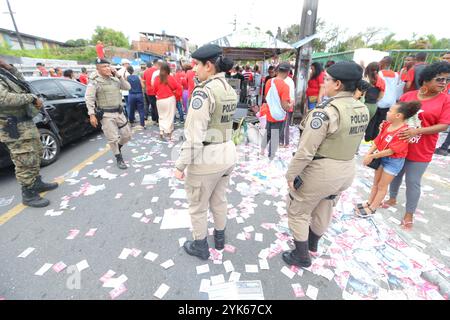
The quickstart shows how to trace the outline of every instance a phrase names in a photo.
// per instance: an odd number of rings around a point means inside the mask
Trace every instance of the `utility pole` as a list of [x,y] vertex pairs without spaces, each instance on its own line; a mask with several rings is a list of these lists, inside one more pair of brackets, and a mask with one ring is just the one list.
[[22,39],[18,30],[14,17],[14,13],[13,13],[10,5],[9,0],[6,0],[7,5],[9,10],[10,15],[14,26],[17,37],[21,48],[23,50],[25,49],[23,43]]
[[[306,111],[305,104],[306,96],[305,96],[311,62],[312,52],[312,42],[308,42],[307,44],[297,49],[296,66],[295,65],[296,101],[294,111],[294,117],[298,118],[303,116]],[[304,38],[315,34],[318,8],[318,0],[304,0],[302,15],[300,26],[300,40],[304,39]]]

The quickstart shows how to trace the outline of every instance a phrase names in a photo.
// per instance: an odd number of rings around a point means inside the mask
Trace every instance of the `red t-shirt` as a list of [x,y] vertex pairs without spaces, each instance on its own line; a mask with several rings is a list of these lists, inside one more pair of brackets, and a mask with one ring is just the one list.
[[322,72],[319,76],[314,79],[309,80],[308,83],[308,87],[306,93],[307,96],[310,97],[317,97],[319,94],[320,89],[320,85],[323,85],[324,83],[324,78],[325,72]]
[[195,87],[195,83],[194,80],[195,76],[195,72],[192,70],[188,70],[186,73],[186,79],[189,93],[189,97],[191,97],[191,95]]
[[[406,76],[405,82],[412,82],[412,85],[408,91],[408,92],[417,90],[420,88],[416,88],[415,83],[415,67],[411,67]],[[427,64],[423,62],[419,62],[421,63],[416,63],[415,66],[418,65]]]
[[[275,77],[274,82],[274,83],[277,89],[281,101],[285,101],[290,102],[290,89],[288,85],[282,80]],[[268,123],[269,122],[281,122],[285,121],[285,119],[278,121],[276,120],[271,116],[269,107],[266,102],[261,106],[260,115],[262,116],[266,115]],[[266,97],[270,89],[272,83],[272,79],[266,83],[265,94]]]
[[152,76],[153,74],[157,69],[157,68],[153,66],[150,68],[146,69],[143,75],[143,78],[146,84],[146,90],[147,95],[152,96],[156,95],[155,94],[155,91],[151,83]]
[[81,73],[79,77],[80,84],[81,83],[87,85],[88,83],[88,76],[85,74]]
[[176,81],[183,87],[183,90],[188,90],[187,80],[186,75],[186,73],[182,71],[180,71],[176,73],[175,76]]
[[104,46],[101,44],[97,44],[96,47],[97,57],[103,59],[105,57],[104,52]]
[[400,140],[398,134],[408,128],[408,125],[405,125],[398,129],[390,132],[388,132],[388,128],[392,127],[390,122],[384,122],[382,130],[376,138],[374,142],[379,152],[390,149],[395,153],[388,158],[406,158],[408,153],[408,149],[409,143],[405,140]]
[[178,102],[182,94],[182,89],[181,85],[178,84],[174,77],[169,75],[167,81],[168,79],[167,84],[164,84],[160,82],[160,77],[158,76],[155,78],[154,85],[155,94],[157,98],[157,100],[165,99],[174,96]]
[[[450,124],[450,95],[443,93],[441,93],[433,99],[421,101],[422,107],[419,112],[418,117],[421,122],[421,127],[430,127],[439,124]],[[420,162],[431,162],[438,141],[439,135],[437,132],[436,134],[424,135],[419,135],[418,137],[412,138],[409,142],[409,149],[407,159],[411,161]],[[419,100],[418,95],[419,91],[405,93],[400,99],[400,101],[415,101]]]

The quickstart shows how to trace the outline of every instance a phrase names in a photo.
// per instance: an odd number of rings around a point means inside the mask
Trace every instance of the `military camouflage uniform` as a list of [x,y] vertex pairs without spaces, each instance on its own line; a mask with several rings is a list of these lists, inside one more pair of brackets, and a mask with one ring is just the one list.
[[[10,151],[11,157],[15,167],[16,178],[22,186],[27,187],[33,185],[39,175],[41,157],[43,152],[40,136],[36,126],[32,120],[31,110],[36,109],[31,103],[36,99],[35,95],[28,93],[8,78],[0,74],[0,142],[4,143]],[[18,139],[12,139],[5,130],[7,116],[15,116],[20,119],[29,118],[29,121],[18,122],[18,129],[20,136]],[[23,76],[14,68],[8,71],[20,80],[24,80]]]

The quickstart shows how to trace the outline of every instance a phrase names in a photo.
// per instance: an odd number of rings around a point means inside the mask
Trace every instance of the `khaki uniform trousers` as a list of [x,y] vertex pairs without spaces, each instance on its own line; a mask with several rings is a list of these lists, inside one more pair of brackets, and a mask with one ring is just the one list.
[[119,148],[119,144],[123,146],[129,141],[131,140],[131,128],[129,123],[127,119],[123,113],[104,113],[103,119],[101,121],[103,131],[107,139],[111,149],[114,155],[118,155],[120,153]]
[[35,124],[31,121],[22,122],[18,123],[18,129],[20,136],[18,139],[14,139],[10,138],[8,133],[3,130],[7,122],[3,120],[0,120],[0,141],[6,145],[10,153],[11,159],[15,166],[15,174],[18,181],[22,186],[28,187],[32,186],[39,175],[41,159],[43,152],[42,144],[41,144],[39,132]]
[[185,183],[185,187],[189,204],[189,212],[193,229],[193,236],[194,240],[201,240],[207,237],[207,219],[208,209],[209,207],[214,219],[215,229],[220,231],[225,229],[227,216],[228,205],[226,195],[226,189],[229,185],[230,175],[234,168],[234,164],[232,167],[214,174],[203,175],[191,174],[187,173]]
[[338,201],[341,193],[351,186],[355,175],[355,160],[340,161],[329,159],[314,160],[308,165],[300,176],[303,180],[303,185],[296,191],[291,189],[287,200],[288,223],[291,230],[296,241],[303,242],[308,240],[309,228],[318,236],[322,236],[327,230],[332,219],[333,208]]

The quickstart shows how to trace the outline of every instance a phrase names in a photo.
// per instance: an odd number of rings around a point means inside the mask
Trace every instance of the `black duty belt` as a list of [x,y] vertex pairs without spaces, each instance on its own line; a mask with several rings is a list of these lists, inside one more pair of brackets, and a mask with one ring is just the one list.
[[105,113],[119,113],[121,110],[121,108],[109,109],[105,109],[101,108],[101,110]]
[[8,120],[9,117],[11,117],[15,118],[17,123],[26,122],[26,121],[30,121],[33,120],[29,117],[19,117],[13,116],[9,116],[7,117],[0,117],[0,120]]
[[326,159],[325,157],[319,156],[315,156],[313,159],[313,161],[319,160]]
[[217,144],[222,144],[228,142],[226,141],[224,142],[203,142],[203,146],[207,146]]

